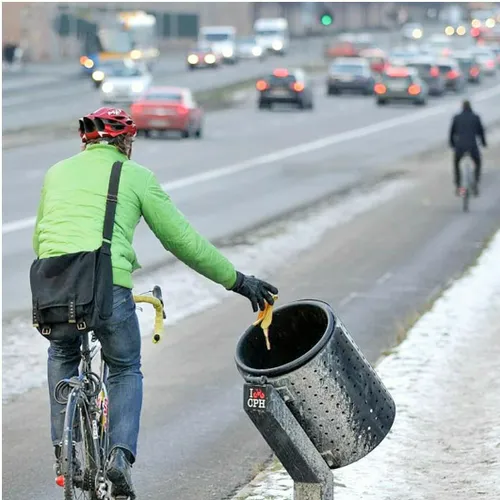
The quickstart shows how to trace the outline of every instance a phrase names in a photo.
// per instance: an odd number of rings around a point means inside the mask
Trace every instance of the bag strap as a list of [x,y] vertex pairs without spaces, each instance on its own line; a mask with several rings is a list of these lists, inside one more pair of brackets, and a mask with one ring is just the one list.
[[118,192],[122,167],[123,163],[118,161],[113,164],[110,176],[106,204],[102,238],[103,238],[103,242],[102,246],[104,252],[110,254],[113,229],[118,198]]

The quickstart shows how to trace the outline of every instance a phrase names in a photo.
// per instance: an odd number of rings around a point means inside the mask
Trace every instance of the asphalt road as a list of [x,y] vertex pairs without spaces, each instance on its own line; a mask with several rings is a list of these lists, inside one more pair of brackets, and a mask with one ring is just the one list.
[[[374,174],[380,164],[392,163],[408,155],[425,150],[446,140],[451,114],[456,111],[463,96],[450,95],[432,100],[424,110],[407,104],[377,108],[372,97],[353,96],[327,97],[321,84],[316,90],[315,111],[281,110],[263,112],[256,109],[253,95],[243,107],[207,114],[204,137],[201,141],[172,139],[137,140],[133,158],[153,170],[181,209],[202,233],[213,240],[252,226],[265,219],[307,203],[332,191],[363,180],[367,175]],[[3,286],[5,291],[3,299],[4,317],[30,308],[28,270],[33,257],[31,241],[33,223],[44,173],[49,166],[79,150],[78,137],[73,140],[63,140],[3,151]],[[500,90],[499,80],[491,78],[478,87],[471,87],[467,93],[487,124],[500,119],[500,109],[496,104]],[[165,258],[165,252],[144,223],[136,231],[135,244],[140,262],[145,266],[161,263]]]
[[[332,304],[370,361],[374,362],[382,351],[393,344],[400,325],[424,309],[448,281],[462,272],[465,266],[473,262],[485,240],[500,226],[500,172],[491,168],[485,172],[481,198],[473,200],[473,209],[468,215],[462,213],[457,199],[452,195],[449,179],[449,156],[447,152],[421,156],[412,161],[398,164],[413,185],[411,189],[329,232],[319,245],[304,253],[268,278],[279,286],[281,303],[297,298],[319,297]],[[252,319],[247,303],[237,298],[229,297],[224,304],[176,325],[161,345],[144,344],[145,395],[139,460],[134,469],[139,498],[173,500],[219,500],[227,498],[256,471],[255,465],[269,458],[269,450],[241,409],[241,380],[232,361],[237,336]],[[31,498],[46,500],[62,497],[52,482],[51,457],[48,435],[46,391],[41,389],[32,391],[3,407],[3,499],[8,500]],[[500,151],[498,143],[486,153],[486,165],[493,165]],[[390,171],[394,166],[381,160],[379,164],[381,170]],[[311,161],[307,167],[317,169],[319,164]]]
[[[72,75],[61,76],[59,81],[50,81],[50,75],[38,76],[30,75],[23,79],[16,78],[15,83],[4,84],[2,108],[3,108],[3,133],[36,125],[33,121],[35,115],[37,119],[37,124],[45,124],[70,120],[100,106],[99,92],[94,88],[89,79],[83,78],[76,78]],[[238,81],[256,77],[273,69],[278,65],[289,65],[310,63],[321,59],[321,41],[318,39],[294,40],[289,54],[282,58],[277,56],[268,58],[262,62],[251,60],[245,60],[235,65],[224,65],[217,69],[188,71],[184,59],[180,54],[176,57],[166,57],[160,60],[154,71],[155,84],[187,87],[194,91],[199,91],[227,85]]]

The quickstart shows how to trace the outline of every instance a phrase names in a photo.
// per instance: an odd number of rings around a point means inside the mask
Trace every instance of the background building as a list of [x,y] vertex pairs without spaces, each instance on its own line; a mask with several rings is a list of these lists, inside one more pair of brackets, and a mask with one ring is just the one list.
[[[57,60],[77,57],[82,47],[77,35],[84,22],[94,22],[107,13],[119,10],[143,10],[156,15],[161,49],[189,46],[195,38],[200,25],[233,25],[241,35],[251,33],[254,20],[259,17],[280,16],[288,18],[292,35],[327,34],[345,30],[375,29],[392,27],[394,21],[390,14],[396,6],[404,9],[405,3],[373,2],[205,2],[138,2],[116,3],[102,2],[92,3],[2,2],[3,44],[10,43],[19,44],[25,51],[27,58],[33,60]],[[327,30],[318,23],[317,12],[325,7],[334,13],[334,23]],[[58,20],[63,12],[66,16],[66,32],[61,36],[61,24]],[[409,11],[418,12],[419,4],[408,4]]]

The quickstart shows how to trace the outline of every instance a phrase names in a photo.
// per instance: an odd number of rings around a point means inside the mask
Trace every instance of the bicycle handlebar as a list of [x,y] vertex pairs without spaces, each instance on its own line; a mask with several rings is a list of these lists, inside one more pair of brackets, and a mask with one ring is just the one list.
[[159,286],[155,286],[153,290],[153,296],[141,295],[134,295],[133,298],[136,303],[148,303],[152,305],[155,309],[155,317],[153,338],[152,340],[155,345],[160,341],[162,337],[163,327],[163,321],[166,317],[164,309],[163,301],[161,297],[161,290]]
[[162,296],[162,292],[160,286],[156,285],[153,288],[152,295],[160,301],[162,305],[163,311],[163,319],[166,319],[166,316],[164,308],[164,304]]

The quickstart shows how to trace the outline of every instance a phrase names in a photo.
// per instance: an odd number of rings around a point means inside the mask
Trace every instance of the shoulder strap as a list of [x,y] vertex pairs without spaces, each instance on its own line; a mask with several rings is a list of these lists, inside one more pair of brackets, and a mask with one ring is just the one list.
[[117,202],[118,200],[118,193],[121,171],[123,163],[121,162],[115,162],[112,167],[109,183],[106,203],[104,223],[103,226],[103,246],[108,253],[110,250]]

